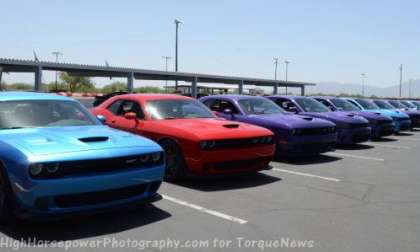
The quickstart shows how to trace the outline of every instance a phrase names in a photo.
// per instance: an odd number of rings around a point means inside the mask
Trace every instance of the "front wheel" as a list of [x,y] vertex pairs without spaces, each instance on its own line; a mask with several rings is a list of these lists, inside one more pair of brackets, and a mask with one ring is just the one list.
[[13,210],[13,195],[14,195],[10,187],[10,185],[5,173],[0,169],[0,223],[5,223],[9,222],[14,219]]
[[171,140],[163,140],[160,144],[164,150],[165,152],[166,169],[165,170],[165,180],[168,181],[174,181],[181,180],[185,178],[186,172],[185,173],[186,166],[184,158],[181,149],[177,143]]

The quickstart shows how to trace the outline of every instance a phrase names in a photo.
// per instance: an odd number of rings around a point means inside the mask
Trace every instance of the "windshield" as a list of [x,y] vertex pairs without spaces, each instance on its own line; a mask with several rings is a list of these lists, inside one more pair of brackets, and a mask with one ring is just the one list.
[[91,116],[87,110],[82,107],[79,103],[71,101],[45,100],[23,100],[19,101],[4,101],[0,102],[0,129],[10,129],[34,127],[72,126],[93,125],[97,124],[96,120]]
[[379,108],[384,109],[389,109],[393,110],[396,108],[394,107],[388,103],[384,101],[380,100],[375,100],[374,102]]
[[351,103],[343,99],[331,99],[331,101],[339,110],[346,111],[354,111],[359,110],[361,109]]
[[174,99],[172,100],[168,99],[163,100],[158,100],[148,101],[146,104],[146,109],[154,120],[175,119],[200,118],[214,118],[213,113],[209,109],[199,102],[191,99]]
[[356,102],[362,107],[367,110],[371,110],[380,109],[376,104],[370,101],[361,99],[356,99]]
[[401,109],[408,108],[400,102],[398,101],[391,100],[387,102],[391,103],[390,104],[396,108]]
[[306,112],[330,112],[329,108],[314,99],[310,98],[298,97],[300,98],[296,98],[295,100],[302,109]]
[[269,114],[282,113],[282,114],[286,113],[283,109],[278,106],[273,102],[269,100],[262,98],[249,98],[245,99],[240,99],[238,102],[242,109],[248,114]]
[[401,101],[402,104],[409,108],[416,108],[416,106],[407,101]]

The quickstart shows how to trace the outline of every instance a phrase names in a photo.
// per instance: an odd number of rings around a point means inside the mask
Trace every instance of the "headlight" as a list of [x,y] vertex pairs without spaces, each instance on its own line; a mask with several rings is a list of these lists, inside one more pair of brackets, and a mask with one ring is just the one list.
[[151,158],[149,154],[144,155],[140,156],[139,161],[140,159],[140,162],[144,164],[148,162],[149,162],[150,158]]
[[58,172],[59,168],[59,163],[52,163],[44,165],[48,168],[46,168],[49,173],[54,173]]
[[210,149],[215,147],[216,146],[216,142],[214,141],[201,141],[200,144],[201,149]]
[[42,163],[39,163],[35,164],[31,164],[29,168],[30,175],[35,176],[39,175],[40,174],[44,171],[44,165]]
[[162,157],[162,153],[160,152],[155,152],[157,153],[153,153],[151,156],[153,162],[158,162],[160,161]]
[[266,136],[266,142],[269,144],[273,143],[273,137],[272,136],[268,136],[267,138]]

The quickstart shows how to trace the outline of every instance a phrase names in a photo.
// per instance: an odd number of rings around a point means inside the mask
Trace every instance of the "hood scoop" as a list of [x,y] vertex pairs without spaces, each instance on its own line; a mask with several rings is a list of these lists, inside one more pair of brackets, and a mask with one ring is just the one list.
[[346,116],[350,117],[354,117],[356,115],[354,114],[349,114]]
[[224,124],[223,127],[228,128],[238,128],[239,126],[239,124]]
[[302,117],[302,119],[307,121],[311,121],[314,119],[311,117]]
[[109,137],[104,136],[101,136],[97,137],[91,137],[79,138],[78,140],[85,143],[100,142],[108,141],[109,139]]

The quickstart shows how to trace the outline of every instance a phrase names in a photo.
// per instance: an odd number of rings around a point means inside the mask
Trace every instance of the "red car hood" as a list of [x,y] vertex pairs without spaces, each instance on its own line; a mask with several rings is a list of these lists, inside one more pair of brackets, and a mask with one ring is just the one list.
[[172,135],[179,137],[185,137],[188,135],[192,135],[201,140],[233,139],[238,138],[249,138],[256,137],[273,135],[272,132],[264,128],[248,124],[235,122],[222,119],[212,118],[200,118],[198,119],[181,119],[163,120],[155,121],[156,125],[163,134]]

